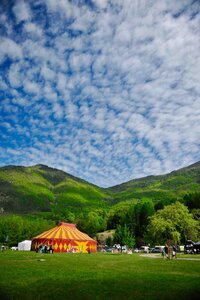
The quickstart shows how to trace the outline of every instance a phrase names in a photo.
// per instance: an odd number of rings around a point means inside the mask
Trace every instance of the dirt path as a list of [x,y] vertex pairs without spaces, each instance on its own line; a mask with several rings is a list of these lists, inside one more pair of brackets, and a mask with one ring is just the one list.
[[[152,258],[163,259],[162,255],[161,254],[157,254],[151,253],[153,254],[140,254],[140,256],[145,257]],[[180,260],[188,260],[192,261],[190,260],[195,261],[200,261],[200,258],[179,258],[179,257],[175,259]]]

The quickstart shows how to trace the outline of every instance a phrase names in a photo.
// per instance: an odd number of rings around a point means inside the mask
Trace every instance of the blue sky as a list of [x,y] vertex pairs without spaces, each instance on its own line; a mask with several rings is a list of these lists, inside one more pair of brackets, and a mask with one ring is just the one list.
[[200,2],[189,0],[87,0],[33,0],[15,0],[11,1],[1,0],[0,5],[0,165],[27,165],[43,164],[60,169],[100,186],[107,187],[136,178],[154,174],[162,174],[188,165],[200,160],[200,26]]

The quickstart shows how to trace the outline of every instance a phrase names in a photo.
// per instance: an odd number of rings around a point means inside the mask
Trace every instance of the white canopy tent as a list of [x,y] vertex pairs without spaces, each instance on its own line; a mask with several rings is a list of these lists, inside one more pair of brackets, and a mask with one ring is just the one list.
[[30,240],[25,240],[19,243],[18,244],[18,250],[21,251],[30,251],[31,249],[31,245],[32,241]]

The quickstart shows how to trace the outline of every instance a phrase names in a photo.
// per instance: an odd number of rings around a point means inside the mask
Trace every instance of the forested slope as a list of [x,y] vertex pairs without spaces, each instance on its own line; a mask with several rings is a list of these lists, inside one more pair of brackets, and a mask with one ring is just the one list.
[[85,181],[70,175],[62,171],[42,165],[38,165],[31,167],[11,166],[0,168],[0,202],[1,212],[14,212],[21,213],[42,211],[61,210],[72,208],[77,209],[86,208],[103,207],[107,206],[106,195],[102,189]]
[[9,166],[0,168],[0,209],[1,213],[23,213],[56,211],[59,212],[67,210],[72,211],[91,210],[100,208],[107,209],[111,206],[123,201],[134,202],[144,198],[153,200],[155,203],[160,201],[167,204],[183,198],[187,194],[200,192],[200,162],[199,162],[188,167],[172,172],[169,174],[157,176],[150,176],[132,180],[126,183],[105,189],[98,187],[79,178],[73,176],[62,171],[42,165],[38,165],[30,167],[14,166]]
[[150,176],[142,178],[132,180],[128,182],[112,187],[107,190],[111,196],[114,202],[118,202],[123,200],[148,198],[156,201],[160,201],[160,200],[168,202],[168,201],[178,199],[182,199],[185,194],[191,193],[200,192],[200,162],[199,162],[182,169],[177,170],[165,175],[155,176]]

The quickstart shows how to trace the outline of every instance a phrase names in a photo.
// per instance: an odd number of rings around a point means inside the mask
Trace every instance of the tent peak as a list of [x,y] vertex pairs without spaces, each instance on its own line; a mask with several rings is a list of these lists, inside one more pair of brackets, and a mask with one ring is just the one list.
[[70,223],[66,223],[61,221],[59,224],[59,226],[63,226],[62,225],[73,228],[76,227],[76,224]]

